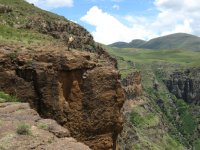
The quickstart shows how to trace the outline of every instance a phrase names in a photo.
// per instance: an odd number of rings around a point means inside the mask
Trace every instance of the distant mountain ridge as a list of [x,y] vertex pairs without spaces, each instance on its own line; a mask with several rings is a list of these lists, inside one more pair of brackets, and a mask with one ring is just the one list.
[[200,37],[195,36],[190,34],[182,33],[174,33],[176,34],[171,34],[169,35],[156,38],[152,39],[148,41],[141,40],[137,39],[130,42],[130,43],[122,42],[118,42],[108,45],[112,47],[123,48],[136,48],[153,49],[159,49],[157,50],[166,49],[187,49],[196,51],[200,51]]

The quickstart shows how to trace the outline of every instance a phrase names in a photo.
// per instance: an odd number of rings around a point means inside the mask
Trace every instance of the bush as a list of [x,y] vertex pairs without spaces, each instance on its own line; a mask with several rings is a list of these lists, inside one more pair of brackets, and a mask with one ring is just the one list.
[[18,125],[17,129],[17,133],[21,135],[30,135],[31,133],[30,129],[30,125],[23,123],[22,123]]
[[48,130],[49,128],[49,126],[47,124],[41,123],[37,126],[41,129]]
[[12,96],[1,91],[0,92],[0,102],[16,102],[19,100],[14,96]]

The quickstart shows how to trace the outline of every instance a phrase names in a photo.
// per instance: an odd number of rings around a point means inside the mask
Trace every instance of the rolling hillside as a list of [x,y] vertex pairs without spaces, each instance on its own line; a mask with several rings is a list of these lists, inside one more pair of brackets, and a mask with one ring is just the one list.
[[173,34],[165,36],[152,39],[146,42],[142,40],[133,40],[132,42],[124,44],[126,43],[122,42],[117,42],[110,45],[108,45],[112,47],[125,48],[135,48],[152,49],[160,50],[163,49],[183,49],[187,50],[200,51],[200,38],[196,36],[184,33],[175,33],[177,34]]
[[130,43],[122,42],[117,42],[109,45],[110,47],[125,48],[138,48],[144,44],[146,43],[146,41],[138,39],[134,40],[133,39]]

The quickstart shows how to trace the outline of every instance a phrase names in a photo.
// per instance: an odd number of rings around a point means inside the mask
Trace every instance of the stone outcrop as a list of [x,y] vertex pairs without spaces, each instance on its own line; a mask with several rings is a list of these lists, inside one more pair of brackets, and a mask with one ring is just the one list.
[[12,8],[11,7],[6,5],[0,4],[0,13],[8,13],[12,11]]
[[198,68],[194,68],[192,69],[188,69],[184,71],[177,71],[171,74],[169,78],[170,79],[168,79],[164,81],[169,91],[175,95],[178,98],[184,99],[186,102],[191,103],[200,104],[200,69]]
[[71,48],[80,49],[85,49],[89,51],[95,50],[94,47],[95,47],[95,43],[92,36],[91,35],[88,31],[79,25],[74,23],[70,21],[58,20],[49,20],[44,17],[40,16],[34,16],[36,17],[32,18],[23,26],[22,27],[27,29],[36,30],[44,34],[48,34],[53,36],[53,37],[57,39],[61,39],[65,41],[67,45],[69,37],[72,36],[74,37],[73,44],[72,42]]
[[126,100],[123,106],[123,116],[124,120],[123,129],[119,136],[117,140],[119,145],[119,149],[124,150],[134,149],[133,148],[133,142],[134,142],[138,141],[139,137],[138,138],[137,132],[130,121],[130,117],[131,113],[136,105],[141,105],[143,104],[143,100],[140,97],[142,93],[141,74],[140,72],[136,71],[133,72],[126,76],[126,78],[122,79],[121,83],[122,83],[125,95]]
[[[0,103],[0,150],[27,150],[29,149],[40,150],[91,150],[88,146],[78,142],[74,139],[70,137],[69,131],[58,124],[54,120],[48,119],[42,119],[39,115],[35,110],[31,109],[28,103]],[[27,125],[27,130],[29,130],[29,134],[17,134],[18,128],[23,125]],[[58,135],[64,135],[61,137]]]
[[67,20],[61,20],[55,19],[49,20],[44,17],[38,16],[34,16],[36,17],[32,18],[25,23],[21,28],[23,28],[31,30],[35,30],[41,33],[50,35],[57,39],[64,41],[64,43],[68,46],[67,44],[70,37],[73,37],[74,41],[70,44],[71,46],[70,48],[88,51],[97,53],[99,56],[104,58],[108,61],[115,67],[117,68],[117,60],[109,55],[101,46],[94,41],[92,36],[86,29],[79,25]]
[[11,48],[7,51],[2,46],[0,49],[0,90],[16,96],[24,102],[29,102],[32,108],[36,109],[37,111],[42,117],[54,119],[61,125],[70,131],[71,136],[84,143],[94,150],[100,150],[115,149],[117,136],[122,131],[122,118],[120,110],[124,102],[124,94],[120,84],[120,78],[118,73],[112,65],[105,61],[106,64],[103,64],[98,55],[87,52],[73,51],[67,51],[61,50],[57,51],[53,48],[49,48],[48,51],[32,51],[26,50],[18,52]]
[[136,97],[141,95],[142,93],[141,77],[141,76],[140,72],[134,71],[136,72],[134,72],[130,74],[125,78],[121,81],[125,92],[126,98],[126,99],[131,100],[132,100]]
[[[61,16],[45,11],[41,10],[33,5],[34,4],[30,4],[24,0],[13,0],[13,2],[2,2],[2,4],[0,4],[0,13],[2,13],[11,12],[11,16],[7,15],[1,16],[0,17],[1,20],[0,25],[7,25],[16,28],[34,32],[38,32],[44,34],[49,35],[55,38],[58,42],[63,42],[61,43],[68,47],[68,41],[70,37],[73,37],[74,41],[70,44],[70,48],[75,49],[97,53],[99,57],[103,57],[108,61],[114,66],[117,67],[117,63],[116,59],[112,58],[101,46],[101,45],[96,43],[93,38],[92,36],[86,29],[79,25]],[[23,7],[19,6],[22,5]],[[31,13],[26,13],[29,12]]]

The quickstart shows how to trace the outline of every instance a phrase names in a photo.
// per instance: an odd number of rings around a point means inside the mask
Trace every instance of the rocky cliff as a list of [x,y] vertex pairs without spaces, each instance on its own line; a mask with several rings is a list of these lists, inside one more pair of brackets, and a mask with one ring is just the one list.
[[115,149],[117,136],[122,131],[122,117],[120,111],[124,101],[124,94],[120,84],[120,77],[117,71],[106,61],[100,60],[98,55],[87,52],[73,51],[73,52],[60,49],[57,51],[52,47],[47,50],[49,51],[35,51],[25,50],[18,52],[13,47],[5,49],[5,45],[0,48],[0,90],[16,96],[24,102],[29,102],[32,108],[36,109],[41,116],[45,118],[51,118],[56,120],[60,124],[69,130],[72,136],[78,140],[83,142],[88,145],[93,149]]
[[128,76],[121,81],[121,82],[123,86],[124,92],[125,90],[126,99],[131,100],[132,100],[138,96],[140,96],[142,92],[141,77],[141,76],[140,72],[136,71],[134,72],[133,72],[128,75],[126,75]]
[[175,95],[176,97],[184,100],[189,103],[200,104],[200,69],[198,68],[191,68],[193,69],[188,69],[184,71],[176,71],[170,75],[169,79],[168,79],[164,81],[169,91]]
[[[62,126],[69,130],[71,136],[77,140],[84,143],[94,150],[100,150],[115,149],[117,136],[122,131],[122,118],[120,110],[124,102],[124,93],[120,83],[120,75],[116,70],[117,62],[101,47],[94,41],[90,33],[81,26],[70,21],[65,18],[37,8],[23,0],[5,0],[0,2],[1,15],[0,30],[2,35],[0,41],[0,90],[15,96],[23,102],[28,102],[32,108],[36,110],[41,117],[54,119]],[[69,51],[67,51],[68,44],[68,40],[71,35],[74,39]]]
[[118,137],[118,141],[120,149],[122,150],[126,150],[133,149],[133,146],[139,138],[135,129],[131,123],[130,121],[130,117],[131,113],[136,106],[138,105],[142,105],[143,103],[142,99],[140,97],[142,93],[141,77],[141,73],[138,71],[134,71],[126,76],[121,82],[124,90],[126,100],[123,106],[123,116],[124,120],[123,129],[121,133]]
[[103,57],[109,61],[116,67],[117,65],[117,61],[110,56],[101,46],[94,41],[92,36],[86,29],[79,25],[61,16],[42,10],[36,7],[32,4],[27,3],[25,0],[7,0],[9,1],[4,1],[0,2],[0,14],[1,12],[0,18],[1,20],[0,25],[7,25],[12,27],[13,28],[37,32],[47,35],[51,36],[56,39],[63,42],[68,47],[68,43],[69,37],[73,37],[74,40],[71,44],[70,48],[82,50],[92,52],[98,53],[101,57]]

